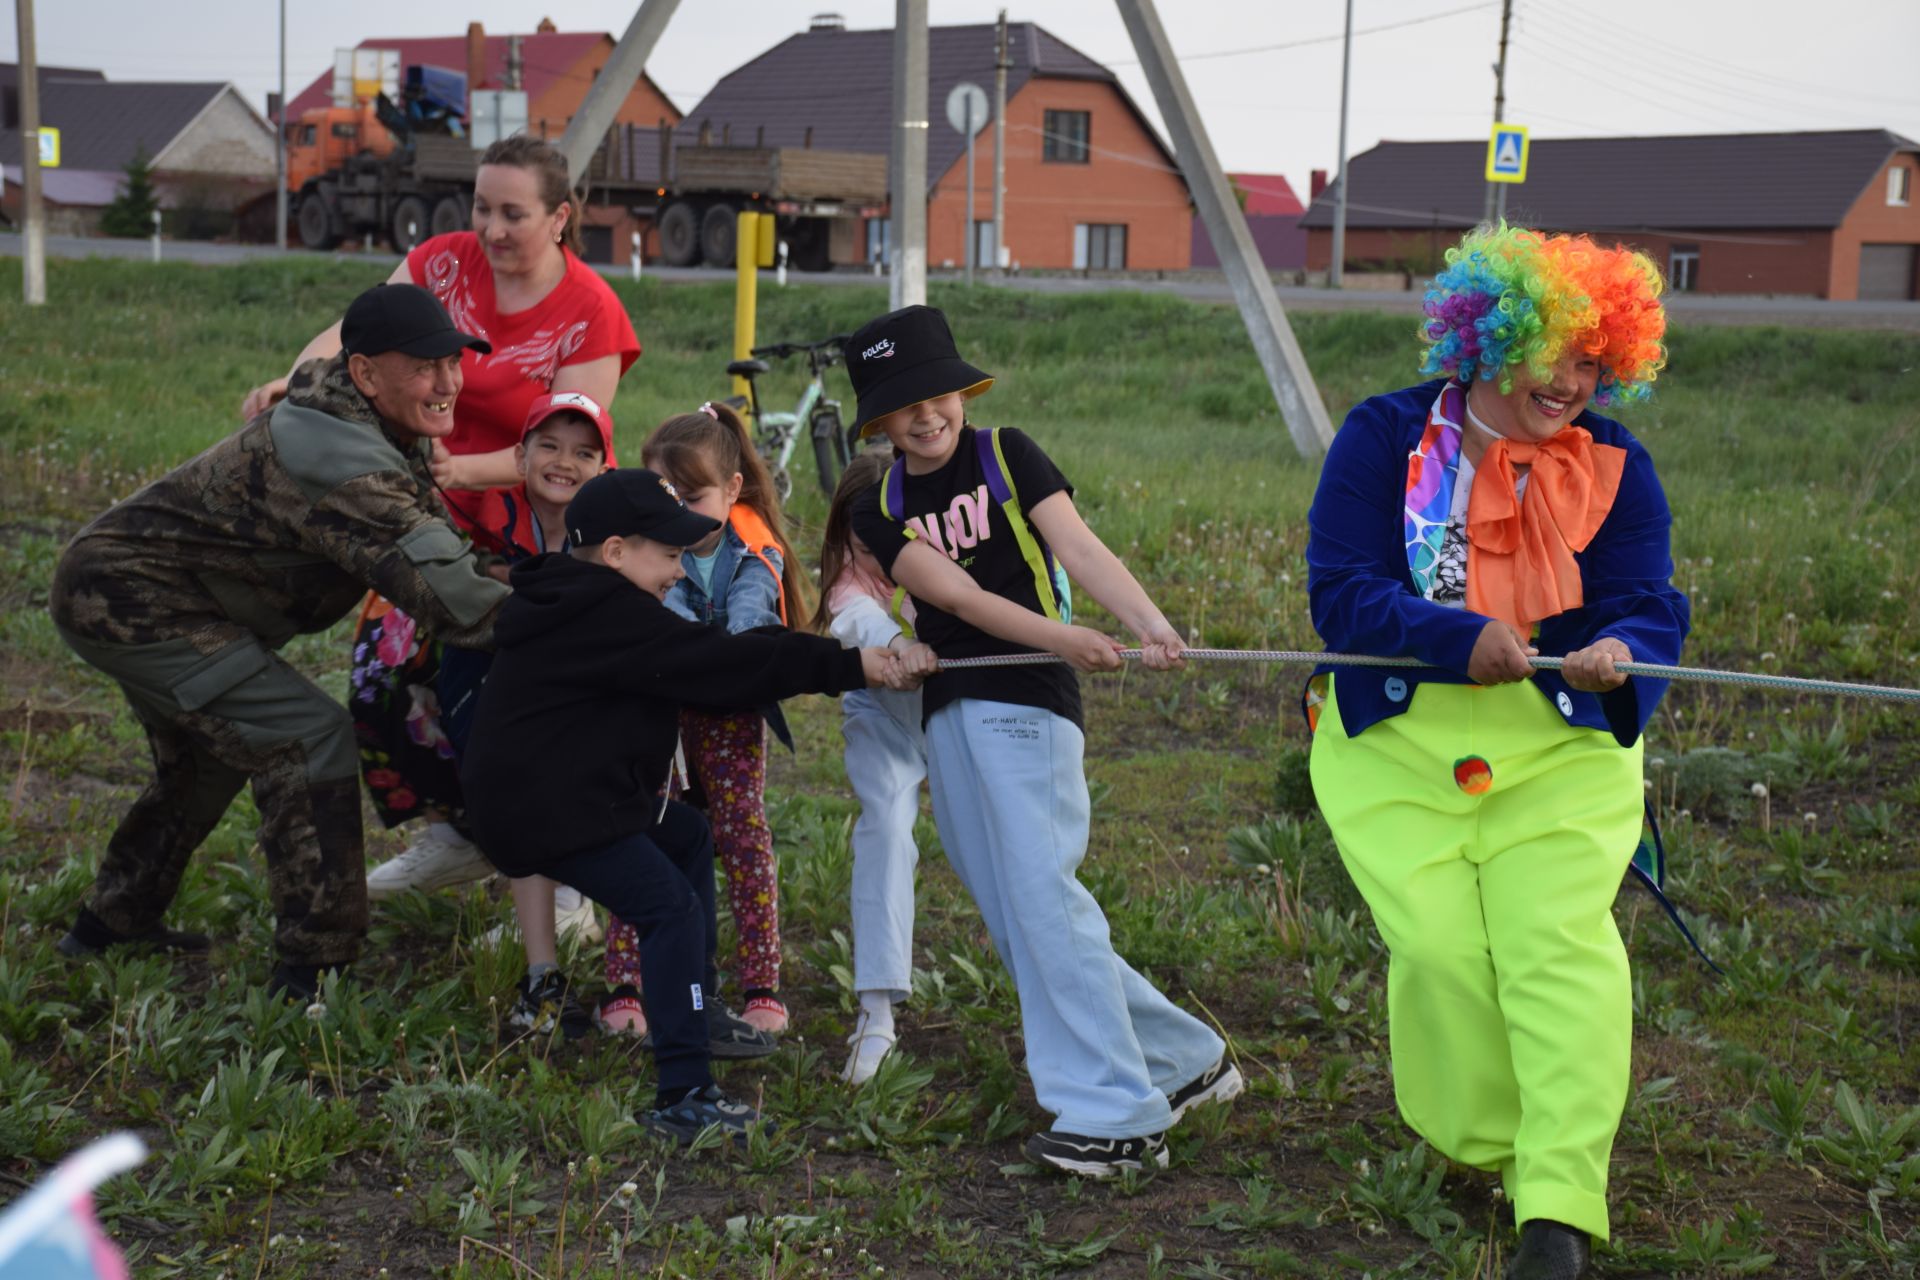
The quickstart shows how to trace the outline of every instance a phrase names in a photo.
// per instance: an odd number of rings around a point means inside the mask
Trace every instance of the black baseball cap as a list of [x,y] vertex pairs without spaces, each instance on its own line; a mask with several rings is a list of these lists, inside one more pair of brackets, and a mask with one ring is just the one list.
[[692,547],[721,526],[719,521],[688,509],[670,482],[650,469],[618,469],[607,471],[587,481],[566,508],[565,519],[569,539],[575,547],[597,546],[610,538],[640,536],[674,547]]
[[342,347],[346,353],[372,356],[395,351],[424,359],[438,359],[469,348],[486,355],[493,349],[487,340],[460,331],[434,294],[416,285],[381,283],[357,296],[346,310],[341,329]]
[[846,364],[858,399],[856,427],[863,436],[871,433],[875,421],[900,409],[956,392],[970,398],[989,390],[995,379],[960,358],[944,313],[932,307],[915,305],[883,315],[864,326],[847,341]]

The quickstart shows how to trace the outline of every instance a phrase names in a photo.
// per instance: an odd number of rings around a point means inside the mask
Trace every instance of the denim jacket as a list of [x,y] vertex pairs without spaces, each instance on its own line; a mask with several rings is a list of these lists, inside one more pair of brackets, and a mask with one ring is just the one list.
[[[780,612],[780,588],[778,579],[759,558],[748,551],[746,544],[729,522],[716,549],[709,589],[702,587],[695,573],[692,552],[683,553],[683,566],[688,574],[668,592],[664,602],[671,611],[692,621],[722,625],[732,634],[769,626],[784,627]],[[759,709],[778,740],[793,751],[792,735],[777,703]],[[778,548],[768,546],[764,551],[776,570],[785,567]]]

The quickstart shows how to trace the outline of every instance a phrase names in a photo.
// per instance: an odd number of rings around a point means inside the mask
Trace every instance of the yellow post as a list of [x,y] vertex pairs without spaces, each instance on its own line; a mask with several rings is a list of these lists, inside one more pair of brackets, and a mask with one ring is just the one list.
[[[750,210],[743,210],[738,215],[736,242],[736,303],[733,359],[744,360],[750,358],[755,336],[758,270],[757,266],[760,214]],[[733,380],[734,395],[748,396],[749,387],[746,378],[736,376]]]

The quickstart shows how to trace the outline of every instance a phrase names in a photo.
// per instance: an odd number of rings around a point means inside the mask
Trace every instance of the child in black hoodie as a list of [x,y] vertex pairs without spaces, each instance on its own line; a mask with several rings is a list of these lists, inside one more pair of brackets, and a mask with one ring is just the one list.
[[645,1127],[686,1144],[711,1124],[739,1135],[760,1119],[752,1107],[727,1097],[711,1078],[711,1056],[760,1056],[775,1045],[729,1011],[716,997],[713,849],[705,817],[664,797],[682,703],[748,708],[807,692],[836,694],[881,683],[907,686],[918,682],[886,649],[846,650],[832,639],[771,628],[730,636],[723,627],[690,623],[668,611],[661,599],[683,575],[681,551],[714,531],[716,521],[687,509],[667,481],[649,470],[609,471],[584,484],[565,512],[573,555],[543,555],[517,565],[495,631],[497,655],[482,693],[460,773],[480,849],[509,878],[537,874],[573,886],[636,928],[648,983],[644,998],[658,1069],[656,1108],[637,1117]]

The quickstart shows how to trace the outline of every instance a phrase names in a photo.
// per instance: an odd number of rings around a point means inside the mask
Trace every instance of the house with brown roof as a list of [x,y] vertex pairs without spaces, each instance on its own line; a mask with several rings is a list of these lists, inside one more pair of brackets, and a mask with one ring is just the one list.
[[[1191,200],[1172,154],[1111,71],[1033,23],[1011,23],[1007,90],[1006,229],[998,235],[992,218],[994,126],[986,121],[975,139],[974,206],[967,210],[966,138],[947,124],[944,105],[954,85],[970,81],[993,95],[996,28],[994,24],[929,27],[928,260],[934,266],[962,264],[970,222],[979,248],[977,262],[990,263],[1003,243],[1010,260],[1030,268],[1185,270],[1191,256]],[[674,131],[676,144],[816,148],[883,155],[892,151],[892,29],[847,30],[836,20],[816,21],[812,29],[790,37],[723,78]],[[876,261],[886,255],[887,222],[873,219],[853,257]]]
[[[1255,247],[1264,265],[1271,271],[1297,271],[1306,265],[1307,233],[1298,225],[1306,209],[1283,174],[1227,173],[1228,181],[1244,216]],[[1197,269],[1217,269],[1222,264],[1201,219],[1192,221],[1192,266]]]
[[[1792,295],[1842,300],[1920,298],[1920,144],[1885,129],[1840,131],[1533,140],[1526,182],[1509,187],[1506,218],[1511,222],[1557,231],[1582,231],[1628,243],[1654,256],[1677,292]],[[1486,142],[1385,142],[1348,162],[1347,265],[1389,264],[1416,273],[1430,272],[1447,246],[1482,219]],[[1337,185],[1318,194],[1301,223],[1308,229],[1308,269],[1327,269]]]
[[[123,186],[125,170],[139,152],[148,157],[159,202],[174,224],[174,233],[211,235],[231,227],[234,211],[274,189],[275,153],[273,130],[229,82],[117,82],[92,69],[41,67],[38,80],[41,124],[60,129],[61,165],[41,172],[50,232],[83,236],[97,232],[100,213]],[[16,64],[0,64],[0,167],[7,181],[0,202],[10,220],[17,220],[22,193],[21,144]]]

